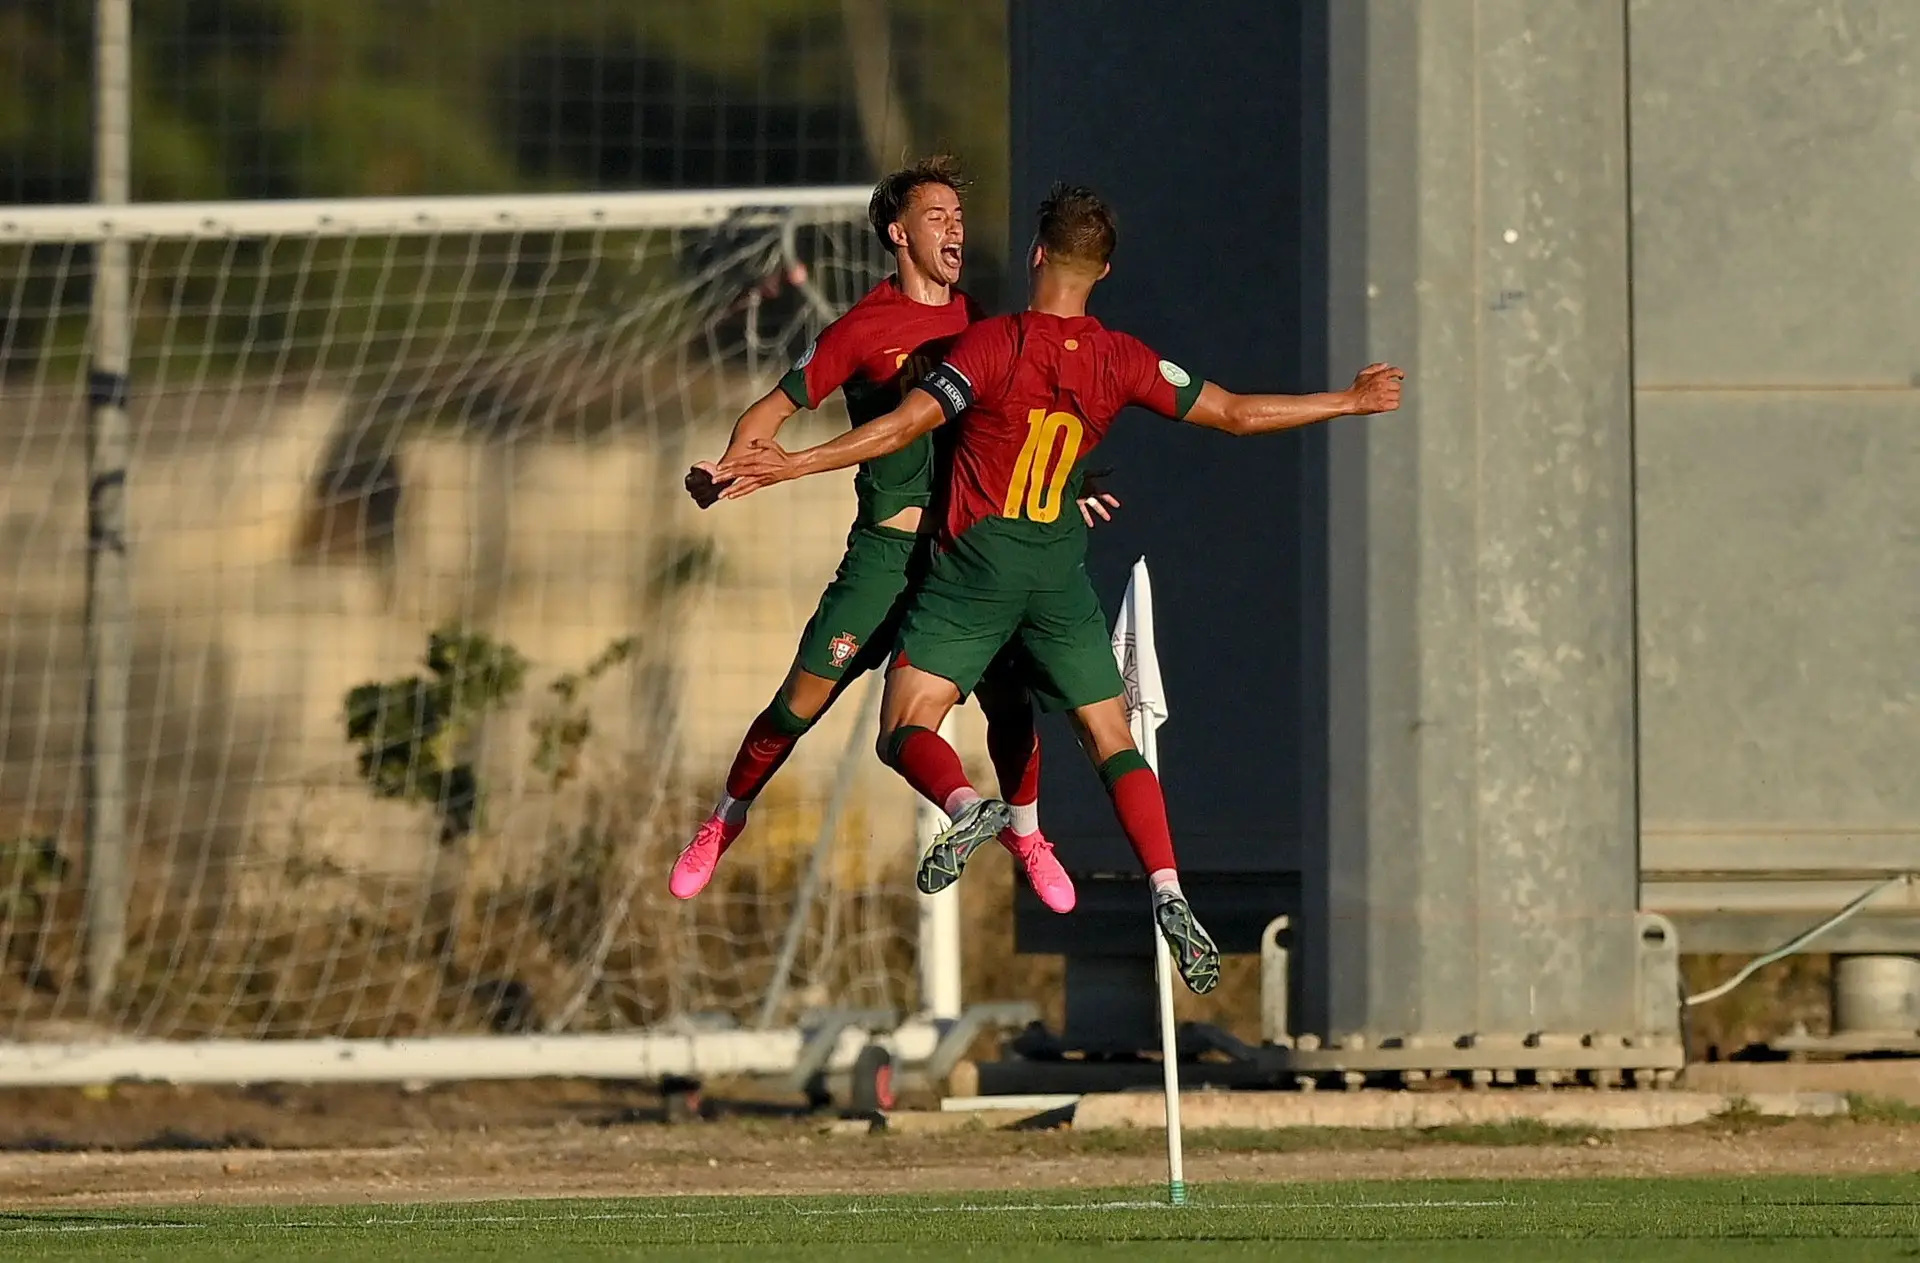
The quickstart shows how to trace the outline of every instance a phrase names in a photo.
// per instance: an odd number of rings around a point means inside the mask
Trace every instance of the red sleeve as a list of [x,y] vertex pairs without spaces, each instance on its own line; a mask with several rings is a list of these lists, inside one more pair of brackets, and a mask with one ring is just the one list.
[[995,320],[977,323],[968,327],[957,339],[945,359],[945,363],[960,373],[969,382],[976,403],[989,388],[996,391],[1001,388],[1010,366],[1012,343],[1007,322]]
[[816,409],[856,372],[862,357],[859,320],[849,313],[830,323],[808,347],[781,381],[780,386],[799,408]]
[[1132,336],[1122,334],[1116,339],[1119,379],[1127,395],[1127,402],[1141,406],[1170,419],[1184,419],[1197,399],[1204,382],[1174,362],[1163,357]]
[[938,401],[949,421],[976,403],[997,397],[1005,389],[1013,354],[1011,322],[1001,317],[973,324],[959,335],[943,362],[916,385]]
[[970,324],[980,322],[989,318],[987,310],[970,295],[961,290],[961,295]]

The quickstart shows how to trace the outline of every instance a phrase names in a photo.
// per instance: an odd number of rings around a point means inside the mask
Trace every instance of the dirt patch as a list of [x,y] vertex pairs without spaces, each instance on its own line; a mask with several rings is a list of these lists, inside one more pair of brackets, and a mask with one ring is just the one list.
[[73,1151],[81,1150],[308,1149],[415,1146],[432,1137],[482,1137],[499,1128],[533,1129],[567,1125],[605,1126],[662,1120],[664,1116],[658,1091],[638,1084],[573,1080],[438,1085],[415,1091],[396,1085],[205,1087],[131,1084],[97,1089],[24,1089],[0,1091],[0,1150]]
[[[730,1118],[667,1125],[656,1095],[636,1084],[553,1083],[469,1085],[415,1092],[382,1087],[227,1090],[126,1087],[106,1093],[12,1092],[0,1097],[0,1200],[16,1208],[136,1206],[197,1203],[341,1203],[625,1195],[864,1193],[1155,1184],[1165,1173],[1157,1133],[1001,1132],[978,1127],[932,1133],[834,1134],[829,1121],[737,1099]],[[1342,1133],[1201,1133],[1188,1137],[1188,1175],[1194,1183],[1385,1178],[1505,1178],[1866,1173],[1920,1168],[1920,1126],[1903,1120],[1767,1122],[1750,1118],[1673,1132],[1516,1134],[1501,1138]]]

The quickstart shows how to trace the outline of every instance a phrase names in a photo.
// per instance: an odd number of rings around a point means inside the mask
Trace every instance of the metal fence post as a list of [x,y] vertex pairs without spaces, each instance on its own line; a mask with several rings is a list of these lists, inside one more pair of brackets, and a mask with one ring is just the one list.
[[[86,615],[87,691],[84,766],[86,806],[86,931],[90,1013],[100,1014],[109,999],[124,951],[130,865],[127,826],[126,730],[131,667],[129,573],[126,531],[126,485],[130,440],[127,406],[130,347],[129,245],[123,238],[96,242],[91,303],[92,346],[89,377],[87,602]],[[96,0],[95,47],[94,199],[101,206],[123,205],[129,200],[131,29],[130,0]]]

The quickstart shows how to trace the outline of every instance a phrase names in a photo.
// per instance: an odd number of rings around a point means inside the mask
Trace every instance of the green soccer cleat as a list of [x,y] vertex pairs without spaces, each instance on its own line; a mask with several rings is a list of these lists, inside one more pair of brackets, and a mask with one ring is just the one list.
[[1182,978],[1194,993],[1203,994],[1215,988],[1219,982],[1220,955],[1213,941],[1194,916],[1190,905],[1182,893],[1167,893],[1155,896],[1154,917],[1159,929],[1169,945],[1174,962]]
[[947,828],[937,835],[922,858],[916,877],[917,888],[928,896],[945,889],[959,879],[971,855],[981,846],[996,840],[1001,832],[1011,826],[1011,810],[1005,802],[997,799],[980,799],[964,807]]

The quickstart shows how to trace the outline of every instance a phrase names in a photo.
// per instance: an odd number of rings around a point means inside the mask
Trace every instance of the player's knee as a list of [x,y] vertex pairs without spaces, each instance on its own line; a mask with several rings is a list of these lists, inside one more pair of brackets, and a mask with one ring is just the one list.
[[774,699],[774,704],[783,709],[794,721],[806,727],[817,721],[833,698],[834,692],[833,682],[808,674],[796,672],[794,676],[784,683]]
[[952,708],[952,704],[944,699],[922,697],[913,699],[901,709],[895,727],[916,727],[937,730],[944,721]]
[[796,737],[804,735],[813,725],[818,718],[820,707],[817,703],[812,707],[804,711],[791,700],[787,690],[783,689],[774,696],[767,709],[766,713],[774,728],[787,736]]
[[899,720],[883,719],[875,747],[876,756],[885,766],[898,767],[901,749],[914,732],[923,730],[921,726]]
[[1120,753],[1135,749],[1123,702],[1116,701],[1080,708],[1075,714],[1076,723],[1083,746],[1098,765]]

